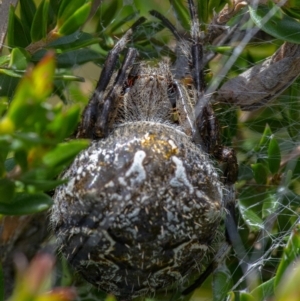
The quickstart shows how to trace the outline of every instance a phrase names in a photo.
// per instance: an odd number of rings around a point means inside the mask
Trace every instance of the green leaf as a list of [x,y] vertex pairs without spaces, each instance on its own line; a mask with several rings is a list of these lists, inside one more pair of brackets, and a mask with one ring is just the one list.
[[13,6],[10,6],[9,15],[8,30],[7,39],[9,48],[10,47],[26,47],[30,42],[30,40],[27,40],[25,31],[22,25],[20,20],[16,15]]
[[257,183],[257,184],[264,185],[267,183],[269,172],[265,164],[261,163],[256,163],[251,165],[254,174],[254,178]]
[[0,179],[0,203],[10,203],[15,193],[15,183],[10,180],[6,178],[2,179]]
[[69,165],[73,160],[78,153],[84,149],[89,145],[89,141],[87,140],[81,140],[77,139],[79,140],[74,140],[66,143],[62,143],[58,144],[56,148],[45,155],[43,159],[44,163],[45,164],[50,167],[55,168],[53,167],[65,166]]
[[[109,2],[105,2],[100,6],[99,10],[101,23],[100,21],[99,25],[101,29],[102,30],[106,30],[108,26],[115,18],[116,13],[123,9],[123,5],[122,1],[118,0],[112,0],[108,3]],[[128,14],[129,13],[125,14],[128,15]]]
[[[23,78],[20,84],[17,89],[16,93],[6,117],[13,122],[16,127],[21,127],[26,121],[29,116],[28,112],[31,112],[33,108],[36,108],[36,104],[42,102],[49,95],[52,90],[52,84],[55,67],[53,54],[49,54],[44,57],[34,69],[26,74]],[[1,126],[1,120],[0,122],[0,128]]]
[[31,41],[31,38],[30,31],[36,10],[36,8],[35,4],[33,0],[21,0],[19,1],[20,5],[20,10],[21,22],[25,31],[26,37],[30,44]]
[[229,270],[225,264],[216,269],[213,274],[213,300],[215,301],[219,301],[226,300],[227,293],[229,292],[232,287],[233,283],[232,282],[232,276]]
[[203,25],[203,23],[207,23],[209,15],[208,12],[208,4],[209,0],[202,0],[198,2],[198,14],[199,20],[202,24],[200,25]]
[[177,19],[180,23],[184,29],[189,30],[190,28],[190,18],[189,13],[186,7],[183,3],[182,1],[176,0],[169,0],[172,6],[175,11]]
[[36,6],[33,0],[19,0],[20,5],[20,9],[21,19],[23,25],[26,24],[27,28],[31,29],[32,22],[36,12]]
[[271,214],[275,213],[279,205],[278,198],[275,191],[269,191],[267,196],[265,198],[264,196],[262,212],[262,217],[264,218],[271,215]]
[[[261,29],[272,36],[279,39],[293,43],[300,44],[300,23],[295,19],[287,15],[280,10],[280,8],[273,5],[271,9],[266,6],[258,6],[256,10],[249,5],[249,10],[251,18],[256,25]],[[280,14],[277,13],[280,11]]]
[[52,199],[47,194],[41,193],[17,193],[10,204],[0,203],[0,214],[9,215],[22,215],[35,213],[43,211],[48,209],[53,203]]
[[274,174],[278,173],[280,166],[281,158],[281,154],[279,146],[277,141],[272,135],[272,137],[269,143],[268,150],[268,156],[269,170],[270,170],[272,174]]
[[78,30],[84,24],[86,20],[89,15],[91,7],[91,2],[90,2],[83,5],[72,14],[58,29],[58,34],[61,35],[68,35],[73,33]]
[[262,229],[263,229],[263,220],[252,210],[241,203],[239,207],[241,213],[245,222],[250,228],[253,231],[258,231]]
[[240,301],[257,301],[252,295],[244,291],[241,291],[240,294]]
[[66,21],[71,16],[86,3],[86,0],[77,0],[75,1],[63,0],[60,5],[58,13],[58,17],[57,26],[59,29]]
[[80,49],[63,53],[61,55],[57,56],[57,66],[60,68],[69,68],[74,66],[75,65],[80,65],[91,61],[96,62],[100,61],[101,57],[98,52],[95,51],[91,49],[85,48],[84,49]]
[[75,31],[73,34],[59,38],[52,42],[45,47],[50,48],[54,48],[63,50],[67,50],[69,51],[85,47],[94,44],[101,42],[99,38],[96,38],[92,35],[87,33]]
[[13,50],[12,50],[9,64],[9,68],[15,69],[18,70],[24,70],[27,68],[28,60],[28,53],[23,49],[17,48],[13,48]]
[[48,129],[52,132],[58,141],[62,141],[63,139],[67,138],[73,133],[76,128],[77,127],[80,116],[80,107],[78,106],[73,106],[72,108],[57,115],[55,119],[49,124]]
[[251,295],[255,296],[255,300],[257,301],[261,301],[268,300],[273,296],[274,296],[274,285],[275,277],[272,278],[264,282],[251,291]]
[[263,134],[258,145],[255,149],[256,152],[263,151],[265,151],[269,145],[270,137],[272,137],[272,133],[271,129],[268,124],[265,127]]
[[34,42],[41,40],[46,37],[47,33],[47,27],[48,15],[47,11],[49,7],[49,1],[47,0],[43,0],[38,7],[35,13],[32,24],[31,29],[31,40]]
[[300,254],[300,224],[297,224],[293,231],[292,232],[288,242],[284,250],[284,252],[276,273],[275,280],[275,287],[278,287],[277,286],[282,279],[286,271],[290,264],[293,264]]

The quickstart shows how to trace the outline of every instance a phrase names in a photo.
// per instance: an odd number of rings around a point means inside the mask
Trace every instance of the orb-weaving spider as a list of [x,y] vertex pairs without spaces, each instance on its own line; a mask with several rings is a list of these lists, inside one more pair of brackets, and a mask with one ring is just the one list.
[[[182,292],[187,294],[202,282],[215,267],[220,241],[225,241],[222,219],[226,215],[225,226],[232,227],[235,195],[233,186],[237,177],[237,160],[233,150],[220,145],[219,128],[212,106],[204,95],[203,54],[199,26],[193,1],[189,0],[188,4],[192,22],[190,42],[184,44],[174,26],[156,11],[150,12],[170,29],[179,42],[179,52],[187,56],[187,71],[191,77],[190,84],[185,84],[178,74],[187,72],[172,72],[168,64],[163,62],[156,67],[148,67],[144,62],[136,62],[137,50],[129,48],[120,70],[114,73],[117,61],[137,25],[127,31],[110,52],[106,60],[95,91],[84,112],[77,134],[77,138],[90,138],[94,140],[89,148],[78,156],[63,176],[71,181],[57,189],[51,219],[62,252],[73,266],[90,282],[108,293],[112,293],[123,301],[142,295],[153,294],[176,283],[186,285],[188,278],[196,272],[202,273],[197,282]],[[209,156],[226,163],[224,174],[220,176]],[[227,240],[232,236],[228,233]]]

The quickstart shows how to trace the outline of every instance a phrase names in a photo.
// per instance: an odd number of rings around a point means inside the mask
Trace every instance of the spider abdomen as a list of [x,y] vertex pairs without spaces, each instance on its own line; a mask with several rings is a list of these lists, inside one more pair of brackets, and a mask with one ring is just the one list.
[[213,247],[216,241],[220,239],[220,221],[223,216],[222,193],[223,186],[219,180],[217,172],[208,158],[189,138],[179,130],[170,126],[151,122],[137,122],[120,126],[105,139],[92,143],[90,147],[79,155],[63,176],[70,181],[57,189],[51,219],[62,252],[73,266],[90,282],[107,292],[126,299],[153,292],[183,280],[196,269],[202,270],[214,253]]

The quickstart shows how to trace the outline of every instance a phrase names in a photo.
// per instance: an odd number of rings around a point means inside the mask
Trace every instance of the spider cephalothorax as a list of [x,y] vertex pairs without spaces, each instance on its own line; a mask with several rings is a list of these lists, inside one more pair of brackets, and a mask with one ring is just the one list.
[[[138,52],[130,47],[120,70],[113,75],[114,68],[119,54],[124,48],[131,34],[131,28],[111,51],[106,61],[94,94],[85,110],[77,136],[95,139],[89,148],[78,156],[63,177],[70,181],[57,189],[51,218],[61,251],[72,265],[90,282],[109,293],[113,293],[122,300],[153,293],[177,283],[183,284],[193,272],[203,272],[214,258],[217,251],[217,244],[226,238],[221,226],[228,200],[227,190],[233,199],[232,186],[236,179],[237,164],[233,151],[220,145],[217,122],[210,104],[203,100],[203,81],[201,61],[202,51],[193,1],[188,2],[193,23],[190,47],[190,71],[193,82],[187,86],[174,76],[166,63],[161,63],[156,67],[149,67],[144,63],[135,61]],[[220,176],[208,155],[228,163],[224,175]],[[151,14],[166,22],[156,11]],[[177,37],[175,29],[166,23]]]

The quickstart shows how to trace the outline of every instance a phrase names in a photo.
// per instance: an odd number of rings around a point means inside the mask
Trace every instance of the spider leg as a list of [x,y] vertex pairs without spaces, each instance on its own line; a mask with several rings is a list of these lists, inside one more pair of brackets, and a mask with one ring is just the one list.
[[132,35],[132,29],[129,29],[122,38],[118,41],[114,47],[109,53],[105,62],[99,79],[95,90],[83,114],[81,123],[77,134],[77,138],[93,138],[93,128],[97,114],[97,106],[99,102],[102,98],[105,90],[111,78],[113,72],[115,68],[120,53],[125,47],[129,39]]
[[180,35],[177,30],[171,22],[161,14],[157,11],[156,10],[153,10],[149,11],[150,14],[160,20],[163,24],[164,25],[169,29],[177,40],[180,41],[181,39]]
[[97,83],[95,91],[92,96],[90,100],[83,113],[82,120],[77,133],[77,138],[93,138],[93,130],[96,120],[98,113],[97,108],[103,97],[104,92],[108,85],[115,68],[117,62],[120,54],[126,46],[132,35],[134,30],[142,23],[146,20],[144,17],[138,19],[116,44],[113,48],[109,53],[105,61],[101,74]]
[[124,61],[120,70],[119,71],[111,89],[108,93],[106,97],[103,102],[101,101],[98,106],[98,111],[99,113],[94,128],[94,138],[102,138],[108,136],[109,120],[110,117],[113,112],[114,106],[114,101],[119,94],[120,90],[121,90],[126,78],[127,78],[133,64],[138,53],[134,48],[129,48]]

